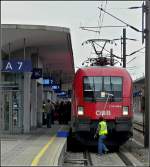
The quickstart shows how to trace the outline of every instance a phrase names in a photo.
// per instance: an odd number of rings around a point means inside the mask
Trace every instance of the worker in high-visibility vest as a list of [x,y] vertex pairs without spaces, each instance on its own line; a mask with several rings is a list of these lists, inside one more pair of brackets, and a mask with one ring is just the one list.
[[98,154],[102,155],[103,153],[104,150],[104,153],[107,153],[108,151],[107,147],[105,146],[104,141],[106,138],[107,133],[108,135],[107,124],[103,117],[102,117],[99,119],[100,121],[98,125],[98,133],[99,137],[98,142]]

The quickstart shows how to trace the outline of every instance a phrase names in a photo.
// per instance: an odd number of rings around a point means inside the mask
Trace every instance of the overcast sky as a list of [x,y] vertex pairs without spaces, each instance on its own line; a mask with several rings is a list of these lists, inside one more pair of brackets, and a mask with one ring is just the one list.
[[[126,9],[129,7],[138,6],[142,6],[142,1],[106,1],[88,1],[43,1],[12,1],[1,1],[1,20],[2,24],[34,24],[41,25],[58,26],[70,28],[71,34],[73,52],[74,58],[74,62],[76,69],[81,66],[83,61],[90,57],[94,57],[94,52],[90,44],[83,45],[82,47],[81,43],[89,39],[96,38],[102,38],[109,39],[120,38],[122,35],[122,28],[101,28],[100,34],[92,32],[81,30],[80,26],[116,25],[120,26],[124,26],[124,24],[118,21],[107,14],[105,14],[99,10],[98,7],[103,7],[107,11],[131,25],[141,30],[142,25],[141,16],[142,16],[141,9]],[[127,64],[130,73],[133,79],[143,76],[144,72],[145,64],[145,58],[144,49],[140,52],[127,59],[127,62],[136,57],[131,63]],[[141,33],[135,31],[128,27],[126,29],[128,38],[134,38],[138,40],[137,42],[127,40],[127,55],[143,47],[141,40]],[[114,54],[120,56],[120,41],[117,41],[117,46],[108,44],[106,46],[107,51],[113,48]],[[103,18],[103,24],[102,22],[100,18]],[[135,68],[129,68],[133,66]]]

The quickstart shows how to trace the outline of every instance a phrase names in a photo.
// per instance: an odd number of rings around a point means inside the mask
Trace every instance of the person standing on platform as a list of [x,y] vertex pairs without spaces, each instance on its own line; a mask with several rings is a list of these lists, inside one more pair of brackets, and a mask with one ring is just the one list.
[[68,103],[64,102],[63,111],[63,122],[64,124],[68,124],[67,109],[67,104]]
[[54,119],[58,121],[59,121],[59,101],[57,101],[55,105],[55,117],[54,115],[55,118]]
[[53,102],[51,102],[52,107],[51,114],[51,123],[54,124],[54,117],[55,107],[55,103]]
[[68,117],[68,121],[72,120],[71,119],[71,102],[69,100],[67,103],[67,112],[68,116],[66,117]]
[[42,121],[43,119],[42,124],[45,125],[46,124],[47,114],[45,108],[46,105],[44,101],[43,103],[43,108],[42,112],[43,110],[42,115]]
[[58,111],[59,117],[58,115],[59,119],[59,124],[62,124],[63,122],[63,106],[64,104],[62,100],[59,106],[59,113]]
[[99,155],[103,155],[103,150],[105,154],[106,152],[107,154],[108,150],[106,146],[105,146],[104,142],[106,138],[107,133],[108,135],[107,125],[106,121],[105,121],[103,116],[101,117],[100,117],[98,126],[96,134],[97,132],[99,136],[98,143],[98,153]]
[[51,113],[52,115],[53,106],[50,100],[48,98],[47,103],[45,107],[47,114],[47,128],[51,128],[52,118]]

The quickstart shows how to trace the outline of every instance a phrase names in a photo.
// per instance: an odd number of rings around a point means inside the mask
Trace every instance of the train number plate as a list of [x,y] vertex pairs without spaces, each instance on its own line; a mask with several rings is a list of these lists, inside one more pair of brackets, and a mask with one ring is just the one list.
[[97,110],[96,113],[97,116],[106,115],[108,116],[112,114],[111,113],[110,110]]

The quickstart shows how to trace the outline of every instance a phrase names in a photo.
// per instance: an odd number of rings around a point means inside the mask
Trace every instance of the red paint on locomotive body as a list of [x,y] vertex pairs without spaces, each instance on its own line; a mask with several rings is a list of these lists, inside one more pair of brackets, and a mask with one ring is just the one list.
[[99,122],[99,118],[103,116],[106,120],[108,129],[108,134],[106,140],[106,145],[114,145],[118,147],[124,143],[133,135],[132,126],[132,119],[133,115],[132,108],[133,103],[132,92],[132,80],[129,74],[126,69],[117,67],[111,67],[104,66],[100,67],[88,67],[82,68],[77,71],[73,82],[72,97],[72,107],[71,128],[71,132],[75,134],[74,136],[78,141],[84,145],[97,145],[97,141],[92,137],[94,136]]
[[[114,67],[85,67],[87,68],[82,68],[77,71],[75,77],[73,84],[73,89],[72,110],[72,115],[73,117],[82,119],[83,118],[88,118],[92,120],[97,120],[102,114],[106,119],[107,120],[114,120],[121,117],[130,118],[132,118],[133,114],[132,109],[132,80],[129,74],[126,69]],[[109,77],[113,77],[111,78],[114,79],[114,83],[115,83],[115,79],[117,79],[117,77],[121,78],[122,82],[121,87],[122,85],[121,96],[119,101],[115,101],[107,99],[107,95],[103,101],[99,100],[86,100],[84,96],[84,77],[103,77],[103,78],[109,80],[108,76]],[[83,115],[78,115],[78,111],[77,111],[79,106],[83,107]],[[128,108],[128,114],[124,115],[123,114],[123,106]],[[102,91],[97,92],[101,94]],[[106,84],[106,87],[108,87],[108,84]],[[98,83],[96,84],[100,84],[102,83]]]

